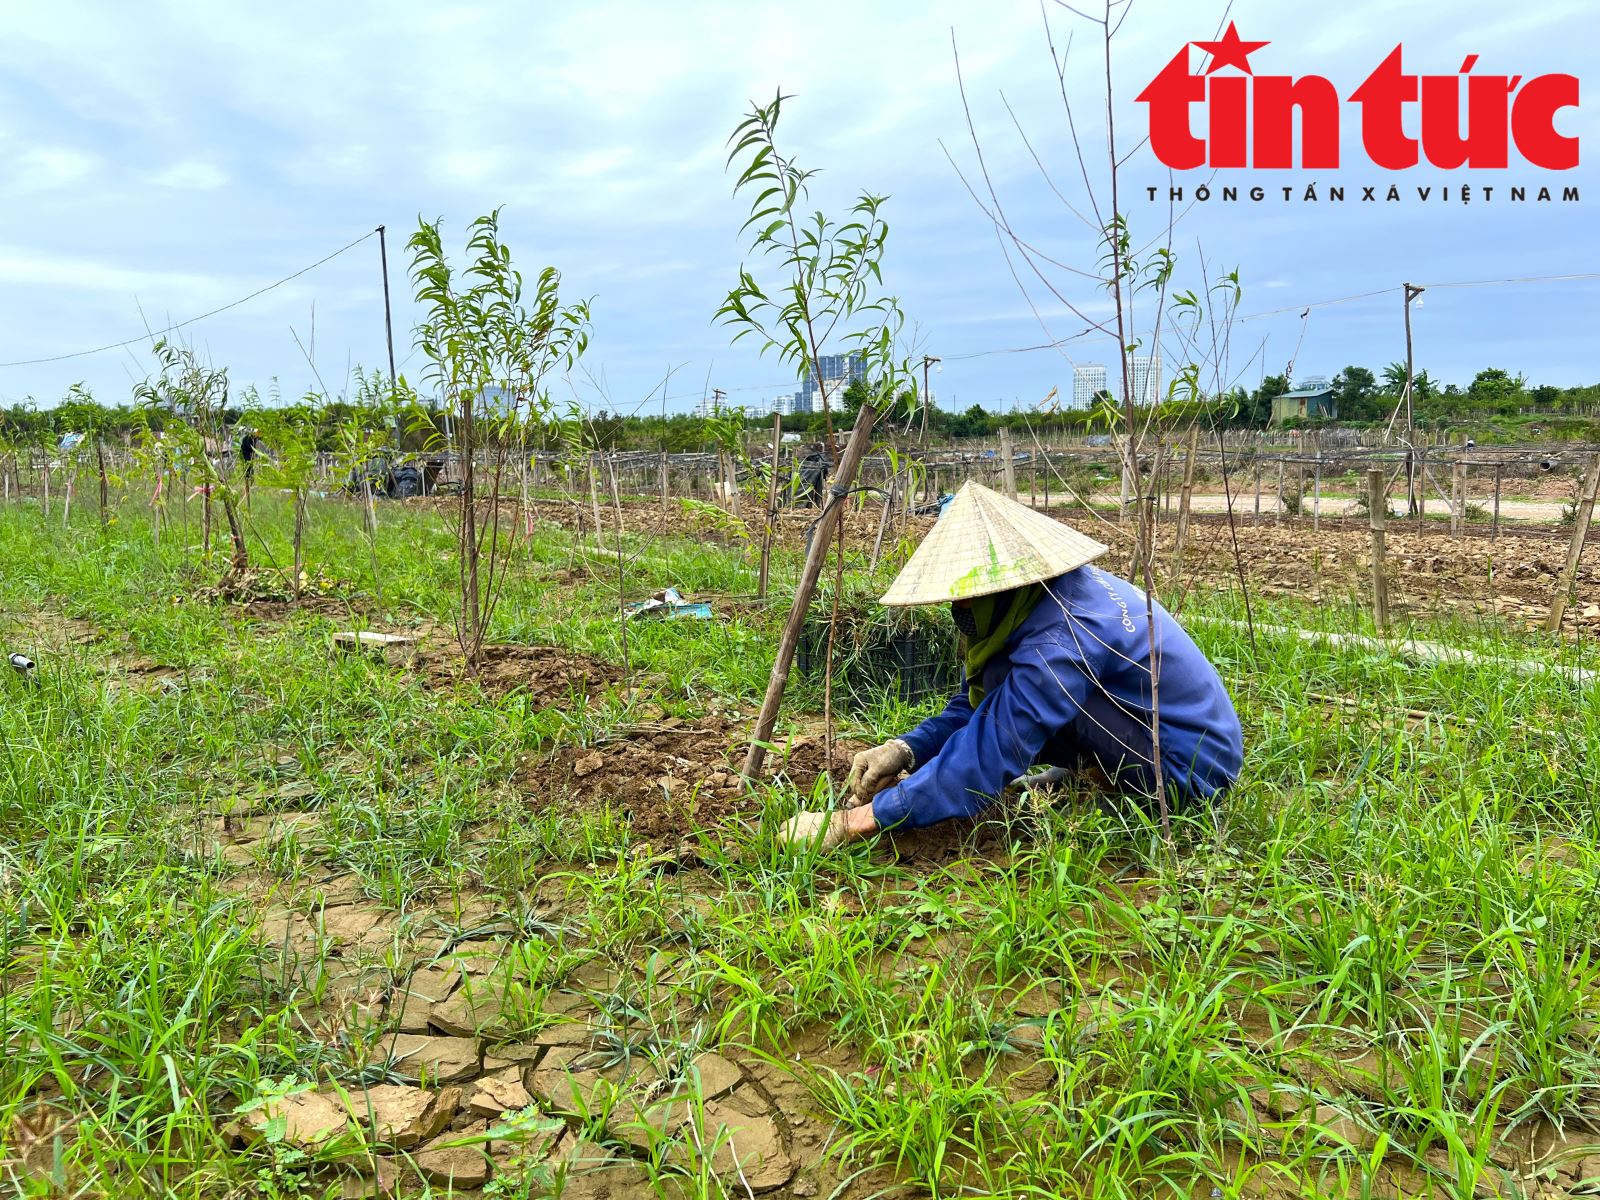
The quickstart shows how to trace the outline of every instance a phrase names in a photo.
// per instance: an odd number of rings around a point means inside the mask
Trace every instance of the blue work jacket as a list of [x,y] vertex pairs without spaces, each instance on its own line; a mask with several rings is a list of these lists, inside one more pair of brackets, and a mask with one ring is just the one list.
[[[1090,565],[1048,581],[1046,594],[1002,649],[983,668],[984,695],[975,709],[969,702],[965,680],[942,712],[903,736],[915,756],[912,774],[873,799],[874,814],[881,827],[922,826],[978,812],[1033,765],[1099,765],[1124,792],[1153,794],[1150,645],[1144,592],[1133,585]],[[1235,781],[1242,766],[1242,734],[1237,714],[1216,670],[1166,610],[1154,604],[1159,690],[1161,759],[1166,789],[1178,798],[1211,797]]]

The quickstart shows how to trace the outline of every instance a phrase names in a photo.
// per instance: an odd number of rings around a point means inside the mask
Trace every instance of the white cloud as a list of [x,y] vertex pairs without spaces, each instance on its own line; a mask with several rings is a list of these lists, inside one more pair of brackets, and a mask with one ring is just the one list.
[[185,190],[209,191],[225,186],[231,179],[230,173],[214,163],[200,160],[187,160],[178,162],[147,175],[148,182],[158,187]]
[[15,162],[13,176],[17,190],[28,192],[51,191],[71,186],[85,180],[95,173],[100,161],[93,155],[67,147],[33,147],[22,152]]

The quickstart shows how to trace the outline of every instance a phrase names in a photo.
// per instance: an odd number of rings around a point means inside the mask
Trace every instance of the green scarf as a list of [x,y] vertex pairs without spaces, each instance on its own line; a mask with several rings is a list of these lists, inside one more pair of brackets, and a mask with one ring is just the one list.
[[1034,583],[1009,591],[974,598],[970,603],[978,634],[966,640],[964,655],[969,701],[976,708],[985,692],[982,680],[983,666],[999,652],[1047,592],[1043,583]]

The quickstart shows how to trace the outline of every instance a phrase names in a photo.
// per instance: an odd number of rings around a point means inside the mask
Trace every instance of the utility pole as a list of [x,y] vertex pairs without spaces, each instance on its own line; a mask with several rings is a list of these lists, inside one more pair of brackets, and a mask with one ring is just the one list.
[[720,412],[723,398],[727,395],[725,390],[717,388],[712,390],[713,406],[713,412]]
[[928,407],[931,401],[931,394],[929,388],[929,369],[931,365],[942,361],[939,357],[924,354],[922,362],[924,377],[924,385],[922,397],[921,428],[919,440],[925,441],[927,427]]
[[1414,422],[1413,395],[1414,367],[1411,319],[1411,304],[1425,289],[1407,282],[1403,284],[1404,292],[1404,323],[1406,346],[1406,371],[1405,394],[1407,425],[1407,467],[1408,513],[1414,515],[1418,510],[1416,466],[1413,448]]

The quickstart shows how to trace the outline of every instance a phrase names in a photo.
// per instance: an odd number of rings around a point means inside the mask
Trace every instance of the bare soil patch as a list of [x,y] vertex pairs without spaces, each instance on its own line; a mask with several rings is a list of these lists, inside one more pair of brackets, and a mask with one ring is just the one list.
[[[719,825],[731,820],[748,819],[758,810],[739,775],[746,734],[745,726],[714,717],[692,723],[669,719],[633,730],[626,736],[592,746],[567,746],[525,767],[519,778],[533,803],[551,804],[576,816],[608,811],[624,814],[637,838],[675,844],[689,828]],[[836,741],[830,759],[820,738],[804,736],[767,758],[768,777],[784,779],[808,796],[824,772],[841,788],[858,745]]]
[[591,695],[621,683],[624,675],[620,667],[597,658],[551,646],[507,645],[485,645],[476,675],[466,671],[459,648],[450,640],[436,640],[417,649],[415,666],[430,688],[449,688],[470,681],[494,697],[524,693],[540,706],[570,704],[581,707]]

